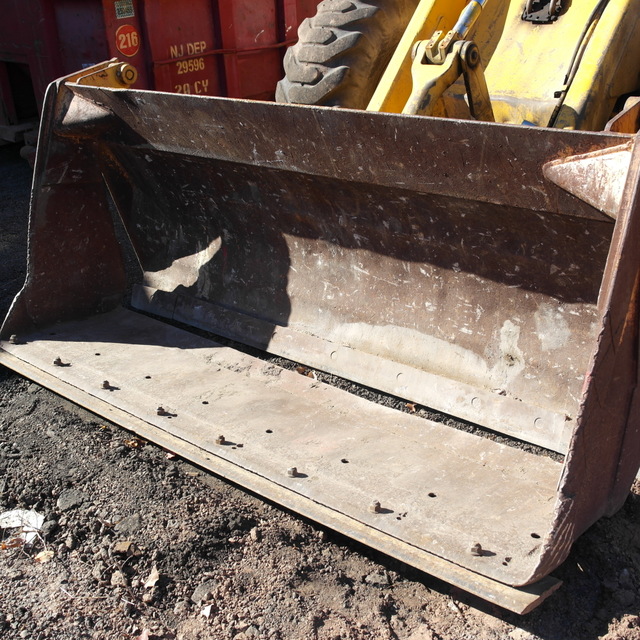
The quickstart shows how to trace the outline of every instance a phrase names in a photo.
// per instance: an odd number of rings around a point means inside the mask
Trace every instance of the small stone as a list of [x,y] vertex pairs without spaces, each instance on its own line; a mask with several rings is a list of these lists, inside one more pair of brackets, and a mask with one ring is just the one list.
[[155,590],[151,590],[149,591],[144,593],[142,597],[142,601],[147,604],[151,604],[154,600],[155,599],[153,591]]
[[190,606],[189,601],[183,600],[180,601],[176,602],[173,611],[175,615],[180,615],[180,616],[189,614]]
[[627,568],[623,568],[618,577],[619,584],[624,588],[633,589],[634,584],[630,570]]
[[24,630],[19,633],[19,637],[24,639],[29,637],[30,633],[26,630]]
[[249,535],[251,540],[255,542],[259,542],[260,541],[262,537],[260,529],[258,527],[254,527],[250,530]]
[[120,534],[126,536],[131,535],[140,529],[142,525],[142,519],[141,515],[137,513],[123,519],[115,525],[115,530]]
[[126,614],[124,615],[130,615],[134,613],[135,609],[135,607],[130,602],[123,600],[121,600],[119,605],[121,610]]
[[165,469],[165,477],[169,478],[176,477],[179,475],[178,469],[175,465],[171,465]]
[[78,543],[77,539],[73,534],[69,534],[65,540],[64,544],[65,544],[66,548],[70,550],[74,550],[77,547]]
[[84,494],[79,491],[73,489],[69,489],[62,492],[58,498],[57,502],[57,506],[60,511],[67,511],[73,508],[78,507],[84,502],[85,498]]
[[207,580],[198,586],[194,591],[191,597],[191,601],[196,604],[201,604],[212,598],[213,593],[217,585],[216,580]]
[[104,573],[106,568],[105,564],[101,562],[97,562],[94,566],[91,573],[93,578],[99,582],[103,581],[104,577]]
[[134,555],[136,548],[134,543],[130,541],[118,541],[113,545],[112,550],[113,554],[129,556],[127,555]]
[[629,607],[635,602],[636,598],[635,592],[627,589],[623,589],[615,593],[615,599],[624,607]]
[[110,582],[112,586],[119,587],[124,587],[128,586],[128,580],[126,576],[120,571],[114,571],[114,573],[112,574]]
[[110,558],[108,547],[102,546],[95,555],[99,558],[106,561]]
[[51,536],[56,531],[58,527],[58,523],[54,520],[46,520],[42,526],[40,532],[42,536],[46,538]]
[[385,588],[390,586],[390,582],[389,577],[386,571],[380,572],[374,572],[370,574],[365,577],[364,582],[372,586],[379,588]]

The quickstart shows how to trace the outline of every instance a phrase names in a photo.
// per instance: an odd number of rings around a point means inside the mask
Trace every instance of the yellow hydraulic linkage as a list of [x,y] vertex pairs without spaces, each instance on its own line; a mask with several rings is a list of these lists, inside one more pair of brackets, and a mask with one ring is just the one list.
[[64,78],[65,82],[98,87],[104,87],[118,89],[128,88],[135,84],[138,77],[138,72],[132,65],[118,61],[119,60],[115,58],[106,62],[73,74]]
[[471,114],[476,120],[495,121],[482,66],[479,49],[475,43],[465,40],[487,0],[472,0],[464,9],[454,27],[446,34],[441,30],[436,31],[429,40],[417,42],[414,47],[412,70],[413,90],[402,112],[406,114],[433,115],[438,101],[446,90],[462,75],[464,79]]

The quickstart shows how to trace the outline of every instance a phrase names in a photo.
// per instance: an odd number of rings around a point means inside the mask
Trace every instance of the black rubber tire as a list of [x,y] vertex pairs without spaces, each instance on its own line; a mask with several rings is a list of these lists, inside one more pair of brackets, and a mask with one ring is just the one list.
[[316,16],[303,20],[298,31],[299,41],[286,52],[284,59],[285,76],[276,87],[276,102],[335,106],[359,109],[366,107],[417,5],[419,0],[323,0],[318,6]]

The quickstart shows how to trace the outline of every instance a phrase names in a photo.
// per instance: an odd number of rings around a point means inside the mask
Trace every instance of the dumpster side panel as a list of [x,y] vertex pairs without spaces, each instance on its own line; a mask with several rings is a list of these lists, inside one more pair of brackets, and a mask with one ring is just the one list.
[[58,36],[54,16],[52,3],[41,0],[9,0],[3,3],[0,25],[0,100],[3,106],[0,110],[0,124],[17,124],[20,118],[15,102],[15,89],[9,79],[10,72],[8,64],[27,65],[38,109],[41,110],[47,85],[55,78],[65,74],[58,46]]
[[184,6],[171,0],[148,0],[143,4],[144,24],[153,73],[153,88],[164,91],[202,95],[219,95],[255,99],[273,99],[276,83],[283,76],[282,63],[284,48],[294,42],[299,22],[314,13],[316,3],[308,1],[286,2],[282,0],[221,0],[214,5],[206,0],[194,0],[186,11]]
[[281,66],[281,54],[279,41],[277,7],[271,0],[255,3],[250,0],[226,0],[219,3],[220,17],[224,48],[229,52],[224,55],[225,68],[228,80],[228,95],[232,97],[273,98],[275,85],[282,75]]
[[[16,86],[9,80],[10,72],[25,72],[32,85],[38,111],[41,111],[47,85],[55,79],[110,57],[117,57],[135,66],[139,75],[135,87],[169,92],[265,99],[273,99],[276,82],[283,76],[282,59],[285,47],[295,42],[299,22],[315,13],[316,0],[221,0],[214,4],[206,0],[193,0],[188,5],[172,0],[7,0],[3,2],[0,30],[0,125],[14,125],[21,120],[16,103]],[[8,65],[22,65],[8,70]]]
[[186,6],[173,0],[149,0],[144,5],[145,27],[149,45],[149,54],[152,59],[152,76],[155,89],[169,92],[204,95],[225,95],[226,91],[223,77],[220,71],[217,51],[220,47],[216,17],[208,0],[194,0]]
[[108,50],[105,29],[100,0],[56,0],[53,4],[55,15],[55,24],[58,35],[63,68],[65,74],[100,62],[108,57]]

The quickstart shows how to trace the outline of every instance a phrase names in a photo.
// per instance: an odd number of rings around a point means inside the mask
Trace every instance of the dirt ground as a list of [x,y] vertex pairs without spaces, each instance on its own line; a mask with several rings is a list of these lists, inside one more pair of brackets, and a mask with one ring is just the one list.
[[[555,574],[565,585],[530,615],[521,617],[489,605],[431,577],[285,511],[196,468],[0,366],[0,512],[30,508],[44,516],[44,525],[32,545],[14,544],[15,529],[0,530],[0,638],[178,639],[259,638],[278,640],[352,639],[435,640],[564,640],[617,639],[640,640],[640,482],[616,517],[598,522],[576,544],[568,560]],[[24,279],[28,198],[31,171],[14,146],[0,147],[0,318]]]

